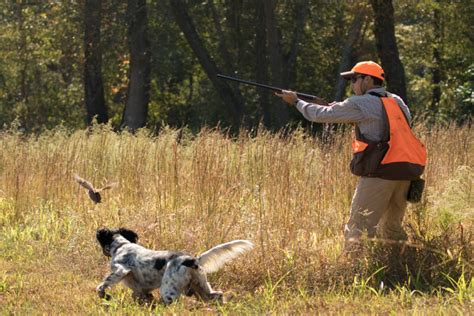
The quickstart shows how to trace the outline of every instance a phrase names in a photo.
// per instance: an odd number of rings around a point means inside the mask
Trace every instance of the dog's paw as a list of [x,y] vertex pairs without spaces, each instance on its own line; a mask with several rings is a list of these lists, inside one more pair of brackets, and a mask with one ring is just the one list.
[[210,294],[211,301],[212,300],[216,301],[220,303],[224,303],[224,301],[223,292],[219,291],[215,291]]
[[187,289],[184,294],[187,296],[189,296],[189,297],[194,295],[195,293],[195,292],[191,287]]
[[161,300],[160,300],[163,305],[169,305],[173,303],[176,299],[169,296],[164,296],[166,297],[161,297]]
[[109,299],[110,297],[110,295],[106,294],[105,291],[105,286],[104,288],[103,284],[99,284],[101,285],[97,286],[96,291],[99,298],[104,299],[102,298]]

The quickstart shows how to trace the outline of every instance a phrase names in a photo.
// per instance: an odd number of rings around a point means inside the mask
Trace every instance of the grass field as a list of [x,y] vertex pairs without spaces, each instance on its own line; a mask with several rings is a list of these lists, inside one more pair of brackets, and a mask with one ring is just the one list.
[[[350,133],[338,132],[324,143],[299,131],[287,136],[259,132],[255,137],[240,136],[233,139],[218,131],[206,130],[194,136],[183,130],[165,130],[159,136],[118,134],[105,127],[71,133],[58,130],[34,137],[11,131],[0,133],[0,314],[136,314],[159,313],[285,314],[289,313],[378,314],[468,314],[474,306],[473,255],[474,198],[472,180],[474,175],[472,129],[451,126],[430,131],[417,130],[428,149],[429,161],[424,177],[427,185],[423,202],[409,207],[405,222],[411,240],[403,246],[368,241],[363,255],[352,260],[340,259],[343,242],[342,228],[347,219],[352,195],[357,179],[347,170],[350,157]],[[120,285],[111,290],[112,299],[108,301],[98,299],[94,290],[108,271],[108,263],[95,240],[95,230],[102,226],[125,226],[138,232],[141,244],[154,249],[175,249],[197,254],[217,244],[234,239],[250,239],[256,244],[256,249],[208,277],[215,288],[224,290],[227,303],[222,305],[185,298],[170,306],[143,306],[133,301],[129,291]],[[103,203],[95,205],[88,199],[86,192],[72,180],[75,172],[99,186],[111,181],[119,181],[119,186],[103,194]]]

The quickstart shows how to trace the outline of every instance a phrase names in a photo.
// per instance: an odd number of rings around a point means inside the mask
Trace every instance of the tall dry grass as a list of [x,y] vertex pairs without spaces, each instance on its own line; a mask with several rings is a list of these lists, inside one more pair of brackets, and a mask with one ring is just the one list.
[[[269,281],[278,282],[280,291],[297,288],[327,290],[336,288],[354,275],[336,269],[343,244],[342,228],[347,219],[352,195],[357,179],[349,173],[348,166],[351,157],[349,133],[336,133],[325,144],[299,130],[288,136],[259,131],[254,138],[242,133],[238,138],[232,138],[217,130],[203,130],[197,135],[191,135],[185,130],[165,130],[157,136],[150,136],[144,131],[134,135],[125,133],[117,134],[107,126],[70,133],[60,129],[37,136],[29,136],[13,131],[5,131],[0,136],[0,219],[2,266],[6,288],[30,276],[30,284],[24,284],[17,297],[32,295],[40,302],[46,296],[58,295],[60,280],[35,278],[30,275],[65,273],[77,283],[63,287],[65,291],[92,291],[106,270],[106,261],[95,242],[95,230],[101,226],[124,226],[137,230],[142,244],[157,249],[177,249],[198,253],[216,244],[234,239],[251,239],[256,245],[256,250],[210,278],[220,287],[255,293],[263,292]],[[473,146],[471,128],[453,127],[418,131],[428,148],[429,160],[425,175],[427,187],[423,204],[410,205],[405,222],[413,245],[419,246],[413,254],[427,255],[436,246],[436,258],[418,262],[416,267],[441,272],[464,272],[469,280],[472,275],[472,241],[469,236],[473,226],[472,163]],[[94,206],[82,188],[73,181],[74,172],[99,186],[110,181],[119,181],[118,187],[104,193],[102,203]],[[425,246],[427,253],[420,251]]]

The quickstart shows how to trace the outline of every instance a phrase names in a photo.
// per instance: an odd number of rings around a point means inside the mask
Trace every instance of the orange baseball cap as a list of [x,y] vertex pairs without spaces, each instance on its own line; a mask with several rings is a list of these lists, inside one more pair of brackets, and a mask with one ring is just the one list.
[[361,74],[368,75],[384,80],[384,71],[381,66],[376,63],[372,61],[363,61],[358,63],[349,71],[340,73],[341,76],[345,79],[349,79],[355,75],[357,74]]

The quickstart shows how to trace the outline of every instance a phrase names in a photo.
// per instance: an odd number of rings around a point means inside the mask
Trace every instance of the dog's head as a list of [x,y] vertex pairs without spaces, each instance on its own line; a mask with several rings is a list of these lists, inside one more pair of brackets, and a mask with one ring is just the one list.
[[102,248],[104,255],[111,257],[110,249],[111,245],[114,240],[114,235],[120,235],[132,243],[136,243],[138,239],[138,235],[133,231],[125,228],[121,228],[112,230],[107,228],[101,228],[96,231],[96,237]]

